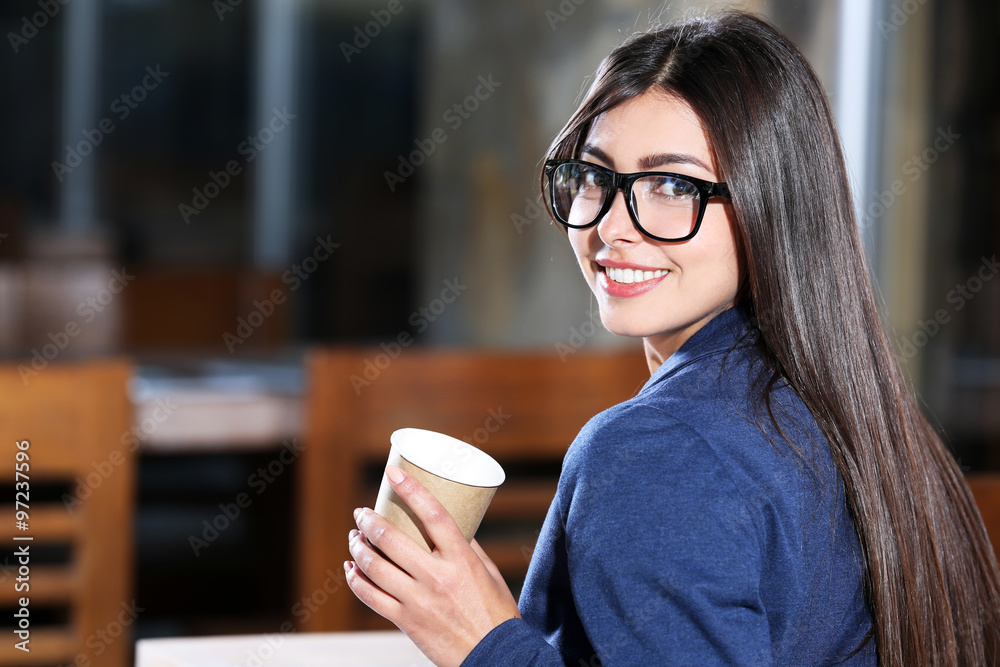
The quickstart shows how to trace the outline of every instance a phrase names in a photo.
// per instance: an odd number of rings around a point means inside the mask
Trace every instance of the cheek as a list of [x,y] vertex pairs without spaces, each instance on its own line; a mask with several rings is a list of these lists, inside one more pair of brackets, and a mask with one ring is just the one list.
[[714,228],[718,232],[703,236],[704,244],[698,247],[696,251],[691,253],[686,262],[681,264],[682,273],[687,273],[686,277],[700,284],[696,291],[730,301],[735,297],[739,285],[740,265],[736,243],[727,223],[727,219],[722,217]]
[[590,248],[593,236],[596,232],[595,228],[581,230],[571,229],[567,230],[569,241],[575,255],[586,275],[589,269],[591,253]]
[[735,292],[740,280],[741,264],[741,250],[736,235],[736,224],[728,212],[720,221],[720,228],[725,230],[718,241],[718,248],[720,263],[724,268],[723,273],[727,282],[731,284]]

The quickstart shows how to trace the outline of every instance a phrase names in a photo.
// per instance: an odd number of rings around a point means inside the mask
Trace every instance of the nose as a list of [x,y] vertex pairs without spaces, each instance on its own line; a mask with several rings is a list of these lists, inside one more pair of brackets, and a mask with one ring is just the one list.
[[641,234],[635,226],[629,214],[626,203],[624,190],[618,190],[613,198],[611,207],[598,224],[597,228],[598,234],[606,245],[611,246],[641,242]]

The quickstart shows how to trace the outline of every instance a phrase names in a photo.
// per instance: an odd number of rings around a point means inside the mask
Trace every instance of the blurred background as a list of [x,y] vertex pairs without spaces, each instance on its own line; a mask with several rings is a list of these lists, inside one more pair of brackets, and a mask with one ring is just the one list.
[[304,430],[308,388],[305,354],[315,346],[399,350],[410,345],[482,350],[636,349],[604,332],[564,237],[545,216],[536,187],[542,154],[573,109],[600,59],[634,30],[728,5],[762,12],[797,43],[819,72],[834,106],[851,169],[865,241],[887,321],[928,413],[967,470],[1000,469],[1000,282],[995,258],[1000,239],[1000,205],[994,195],[1000,172],[1000,6],[989,0],[780,0],[733,3],[675,2],[664,8],[632,0],[368,0],[14,0],[0,4],[0,89],[6,91],[0,118],[0,350],[27,386],[52,365],[118,356],[131,361],[135,467],[131,585],[140,613],[129,626],[134,637],[271,631],[295,599],[296,470],[280,475],[203,554],[190,538],[248,485],[248,479]]

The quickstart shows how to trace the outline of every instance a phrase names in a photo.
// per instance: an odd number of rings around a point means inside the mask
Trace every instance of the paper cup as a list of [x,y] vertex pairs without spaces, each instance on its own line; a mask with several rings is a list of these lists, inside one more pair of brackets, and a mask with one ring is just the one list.
[[[391,445],[388,463],[402,469],[426,487],[453,517],[466,539],[471,541],[497,489],[505,478],[504,470],[493,458],[480,450],[458,439],[436,432],[412,428],[405,428],[393,432],[390,438]],[[375,507],[375,512],[409,535],[428,551],[432,551],[433,544],[420,521],[401,498],[394,492],[384,474]]]

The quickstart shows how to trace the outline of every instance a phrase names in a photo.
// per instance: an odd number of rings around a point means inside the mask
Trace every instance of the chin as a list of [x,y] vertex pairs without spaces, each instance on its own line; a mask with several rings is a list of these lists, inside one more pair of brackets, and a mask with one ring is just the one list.
[[631,337],[645,337],[654,335],[660,331],[653,323],[642,321],[636,318],[629,317],[625,317],[617,313],[613,314],[601,311],[601,321],[606,330],[617,335]]

